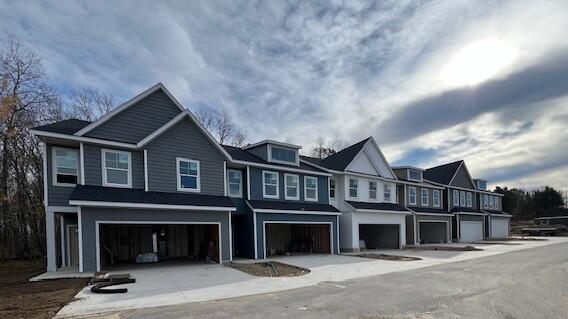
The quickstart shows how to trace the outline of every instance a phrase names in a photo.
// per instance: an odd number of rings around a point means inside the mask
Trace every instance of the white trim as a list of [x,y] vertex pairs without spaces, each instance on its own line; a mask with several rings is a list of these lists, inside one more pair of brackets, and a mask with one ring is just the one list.
[[[102,148],[101,151],[101,155],[102,177],[102,184],[103,186],[123,188],[132,188],[132,159],[131,152],[125,151],[117,150]],[[127,184],[123,184],[107,183],[107,172],[106,161],[106,153],[126,154],[128,159],[127,182]],[[116,170],[124,171],[124,169],[110,168]]]
[[[232,228],[232,212],[228,212],[228,221],[229,241],[229,250],[230,256],[229,261],[231,261],[232,263],[233,257],[233,247]],[[221,232],[221,224],[219,227],[219,236]],[[220,263],[222,263],[222,256],[220,256]]]
[[251,186],[250,179],[250,167],[248,166],[246,166],[247,172],[247,177],[246,181],[247,185],[247,199],[250,200],[250,184]]
[[[560,219],[567,219],[568,217],[568,216],[555,216],[553,217],[543,217],[533,218],[536,220],[543,220]],[[510,216],[512,216],[511,214]]]
[[[298,149],[291,149],[287,147],[282,147],[278,145],[267,144],[268,162],[270,162],[282,164],[299,166],[300,164],[299,154]],[[286,151],[290,151],[295,152],[295,162],[293,163],[291,162],[274,159],[272,157],[272,150],[273,146],[277,146],[275,147]]]
[[416,214],[413,214],[413,229],[414,241],[414,245],[416,245],[418,244],[417,235],[417,223]]
[[337,246],[338,254],[341,254],[340,243],[340,226],[339,216],[338,214],[336,218],[337,236]]
[[78,225],[76,224],[68,224],[66,228],[67,237],[66,244],[66,248],[67,256],[66,265],[69,266],[71,265],[71,252],[70,243],[71,233],[70,228],[73,227],[77,229],[77,233],[78,231]]
[[143,153],[144,159],[144,180],[145,190],[147,193],[149,189],[148,180],[149,175],[148,174],[148,154],[147,149],[144,149]]
[[256,213],[261,213],[282,214],[290,214],[311,215],[342,215],[342,213],[340,212],[335,212],[315,211],[293,210],[287,210],[281,209],[283,210],[269,209],[254,209],[255,214]]
[[[256,211],[255,213],[253,209],[253,230],[254,248],[254,258],[255,260],[258,259],[258,253],[257,230],[257,226]],[[248,202],[247,203],[248,205]],[[249,206],[250,208],[250,205]]]
[[[455,207],[460,207],[460,190],[456,189],[451,189],[452,193],[452,205]],[[457,191],[457,196],[455,196],[456,194]],[[457,200],[457,204],[456,202]]]
[[[430,199],[429,198],[429,190],[425,188],[422,188],[421,191],[421,206],[429,206]],[[424,203],[424,194],[426,194],[426,203]],[[427,192],[424,192],[425,191]]]
[[484,213],[468,212],[464,212],[458,211],[459,212],[454,212],[454,214],[468,215],[485,216],[488,214]]
[[289,166],[279,166],[267,164],[251,162],[239,160],[233,160],[231,161],[233,164],[237,164],[250,166],[270,169],[275,170],[284,170],[290,172],[301,173],[313,175],[324,176],[332,176],[332,174],[323,172],[319,172],[301,169]]
[[266,139],[246,146],[242,148],[244,150],[252,148],[265,144],[272,144],[285,147],[296,149],[300,149],[303,147],[301,146],[283,142],[276,141],[274,140]]
[[293,224],[316,225],[322,225],[326,224],[329,225],[330,243],[330,255],[335,255],[334,249],[333,230],[333,222],[322,222],[300,221],[274,221],[265,220],[263,223],[263,259],[267,259],[266,242],[266,224]]
[[[359,182],[358,178],[353,178],[349,176],[347,176],[347,194],[349,199],[358,199],[359,197]],[[357,196],[353,197],[352,195],[351,197],[351,182],[352,178],[355,182],[356,180],[356,187],[353,189],[356,189],[357,193]]]
[[420,224],[421,222],[428,223],[434,223],[432,222],[441,223],[446,223],[446,234],[447,240],[446,238],[446,243],[450,243],[451,241],[450,225],[450,221],[444,220],[418,220],[418,233],[422,234],[421,233],[420,228]]
[[[508,218],[513,217],[513,215],[507,214],[497,214],[489,213],[488,211],[487,215],[495,217],[503,217]],[[554,218],[549,218],[552,219],[559,219],[556,217],[552,217]],[[546,218],[544,219],[549,219],[547,218]]]
[[[432,201],[433,207],[441,207],[441,200],[442,202],[441,191],[438,189],[433,189],[432,197]],[[435,201],[435,197],[436,198],[435,194],[438,194],[438,202],[436,205]]]
[[446,188],[442,186],[438,186],[427,183],[418,183],[399,179],[395,182],[398,184],[403,184],[416,186],[429,188],[441,190],[445,189]]
[[390,210],[370,209],[357,209],[351,205],[349,203],[345,202],[346,205],[356,212],[363,212],[363,213],[367,212],[372,213],[377,213],[396,214],[409,215],[413,213],[409,211],[396,211]]
[[218,225],[218,235],[219,257],[219,264],[223,264],[222,251],[222,222],[195,222],[173,221],[119,221],[95,220],[95,233],[96,255],[96,264],[97,272],[101,271],[100,258],[100,238],[99,229],[101,224],[108,224],[131,225],[142,225],[146,224],[167,225]]
[[227,196],[228,191],[227,174],[227,168],[226,161],[223,161],[223,173],[224,191],[224,196]]
[[243,175],[241,170],[237,169],[227,169],[226,171],[226,175],[230,174],[232,172],[238,172],[240,177],[239,190],[239,194],[237,195],[231,195],[230,192],[230,184],[231,184],[230,180],[226,177],[226,191],[225,196],[229,195],[227,196],[234,198],[242,198],[243,196]]
[[[317,202],[318,200],[319,195],[318,193],[319,191],[318,178],[313,176],[304,176],[304,200],[306,201],[313,202]],[[315,179],[315,198],[308,198],[307,195],[307,189],[308,191],[307,184],[307,179]]]
[[459,214],[454,215],[456,216],[456,230],[457,240],[460,241],[460,234],[461,236],[460,232],[461,230],[460,227],[461,229],[459,222],[460,224],[460,221]]
[[466,206],[470,208],[473,207],[473,193],[471,192],[466,192]]
[[[81,169],[80,164],[81,159],[80,158],[81,154],[79,149],[68,147],[51,146],[52,176],[52,185],[59,187],[74,187],[81,182],[82,178],[80,174]],[[61,183],[57,182],[57,167],[56,154],[57,150],[61,150],[72,151],[77,153],[77,169],[76,167],[77,173],[77,183]],[[63,174],[66,175],[71,175],[69,174]]]
[[[448,213],[449,214],[436,213],[418,212],[414,212],[415,215],[422,216],[435,216],[452,217],[456,215],[452,214]],[[410,209],[412,209],[411,207]]]
[[[328,196],[329,202],[337,200],[337,179],[328,177]],[[334,193],[334,197],[331,197],[331,183],[333,180],[334,185],[333,189]]]
[[64,217],[63,215],[59,215],[60,221],[60,246],[62,263],[62,267],[66,267],[67,265],[66,253],[65,244],[65,232],[64,221]]
[[427,183],[439,186],[442,186],[446,188],[451,188],[455,189],[468,191],[473,192],[486,194],[503,197],[505,195],[498,193],[489,191],[477,190],[478,189],[465,188],[456,186],[452,186],[435,182],[430,180],[424,179]]
[[[423,170],[419,170],[412,168],[408,168],[406,169],[407,173],[407,180],[410,181],[416,182],[420,183],[423,182]],[[410,173],[411,169],[412,171],[416,171],[420,173],[422,177],[421,179],[413,179],[410,177]]]
[[[378,182],[376,181],[370,180],[369,182],[368,180],[369,187],[368,185],[369,193],[368,195],[369,201],[376,202],[379,200],[378,195]],[[375,196],[374,199],[371,195],[371,190],[372,192],[371,185],[372,184],[376,185],[375,186],[374,192],[375,190]],[[384,197],[384,186],[389,185],[387,184],[382,184],[383,186],[383,199]]]
[[[177,187],[177,191],[186,192],[191,192],[198,193],[201,191],[200,184],[201,179],[200,174],[200,161],[197,160],[184,158],[176,157],[176,169]],[[197,164],[197,168],[196,183],[196,187],[195,189],[191,188],[183,188],[181,184],[180,162],[184,161],[183,162],[195,163]],[[194,177],[193,175],[183,175],[186,176]]]
[[188,116],[187,111],[188,110],[184,110],[184,111],[180,113],[161,127],[154,131],[136,144],[138,148],[144,147],[146,145],[161,135],[172,127],[185,117]]
[[388,178],[382,177],[377,175],[367,174],[351,171],[348,170],[342,171],[328,170],[334,173],[332,174],[342,175],[340,174],[349,175],[360,177],[377,179],[377,180],[389,182],[395,182],[395,183],[399,181],[398,179]]
[[378,145],[379,144],[375,141],[374,137],[371,136],[370,139],[378,151],[382,158],[382,159],[388,168],[394,180],[398,180],[397,176],[396,175],[390,165],[381,149]]
[[[286,200],[299,200],[300,198],[300,192],[299,190],[300,186],[300,182],[299,175],[295,174],[284,173],[284,195]],[[288,195],[287,189],[288,187],[288,181],[287,177],[295,177],[296,181],[296,196],[291,197],[289,196]]]
[[[417,191],[416,187],[412,186],[409,186],[408,189],[408,205],[417,205]],[[414,201],[412,202],[410,201],[411,195],[411,189],[415,190],[414,191]]]
[[43,203],[46,208],[48,205],[48,176],[47,151],[47,147],[46,143],[41,142],[42,149],[43,167],[43,197],[44,195]]
[[[261,174],[262,180],[262,186],[263,198],[278,199],[279,199],[279,173],[280,172],[263,170]],[[264,175],[268,173],[269,174],[276,174],[276,193],[277,194],[273,195],[266,194],[266,188],[264,187],[268,184],[265,184],[265,179]],[[272,184],[269,185],[273,186]]]
[[158,204],[140,203],[118,202],[92,201],[69,200],[70,205],[84,206],[97,207],[104,207],[127,208],[136,208],[159,209],[186,210],[218,211],[235,211],[234,207],[203,206],[183,205]]
[[82,226],[82,211],[80,205],[77,209],[78,217],[78,232],[79,260],[79,272],[83,272],[83,247]]
[[79,147],[80,155],[79,153],[80,161],[80,181],[81,185],[85,185],[85,173],[84,166],[85,168],[84,161],[84,143],[82,142],[80,142],[80,149]]
[[77,136],[58,133],[49,132],[37,130],[30,130],[30,134],[31,133],[37,136],[59,138],[73,141],[84,142],[109,146],[119,147],[129,149],[135,149],[137,148],[135,144],[111,141],[96,138],[84,137]]
[[77,213],[78,211],[78,207],[74,206],[48,206],[47,208],[46,206],[46,211],[51,212],[60,212]]

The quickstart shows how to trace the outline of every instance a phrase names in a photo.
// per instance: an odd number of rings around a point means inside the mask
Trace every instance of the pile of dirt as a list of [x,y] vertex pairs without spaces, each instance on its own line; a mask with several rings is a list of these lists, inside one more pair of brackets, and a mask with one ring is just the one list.
[[77,293],[88,283],[89,279],[67,279],[49,280],[37,282],[30,282],[29,279],[45,271],[44,265],[33,262],[19,262],[12,262],[0,263],[0,318],[32,318],[36,319],[51,318],[66,304],[72,300]]
[[425,246],[407,246],[406,250],[407,249],[414,250],[424,250],[445,251],[482,251],[482,249],[471,246],[460,246],[462,247],[456,246],[457,247],[451,246],[434,246],[429,245]]
[[[252,263],[233,263],[235,262],[229,264],[229,266],[240,271],[247,273],[254,276],[263,277],[290,277],[301,276],[306,274],[311,271],[307,269],[278,262],[274,262],[266,263],[268,262]],[[270,266],[267,264],[272,264],[273,268]],[[274,273],[274,269],[276,270],[276,274]]]
[[365,258],[376,259],[394,261],[412,261],[423,260],[420,258],[416,257],[402,256],[394,255],[390,255],[375,253],[364,253],[360,254],[357,254],[356,256]]

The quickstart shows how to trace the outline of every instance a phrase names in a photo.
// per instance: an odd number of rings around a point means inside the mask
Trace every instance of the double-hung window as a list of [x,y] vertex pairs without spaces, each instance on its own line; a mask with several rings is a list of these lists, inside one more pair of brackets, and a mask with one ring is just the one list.
[[440,190],[433,190],[433,206],[436,207],[440,207]]
[[285,183],[285,199],[290,200],[299,200],[299,177],[298,175],[290,174],[286,174],[284,175]]
[[494,198],[495,197],[491,196],[489,198],[489,209],[494,209]]
[[318,199],[318,182],[317,177],[309,176],[305,176],[304,179],[304,199],[307,201],[317,201]]
[[411,205],[416,205],[417,199],[416,187],[410,186],[409,188],[409,192],[408,203]]
[[428,206],[429,204],[429,193],[428,189],[422,188],[421,191],[421,205],[424,206]]
[[200,190],[200,165],[199,161],[189,159],[177,158],[177,187],[178,191],[199,192]]
[[392,198],[391,197],[392,192],[391,185],[389,184],[383,184],[383,198],[384,202],[391,202]]
[[75,149],[62,148],[56,147],[52,147],[53,177],[53,185],[58,186],[75,186],[78,182],[79,173],[78,168],[78,151]]
[[334,179],[329,179],[329,195],[330,199],[335,199],[336,195],[336,180]]
[[228,170],[228,193],[230,197],[242,197],[242,172],[239,170]]
[[460,194],[459,196],[459,191],[457,190],[453,190],[453,206],[459,206],[460,204],[459,198]]
[[350,180],[349,178],[349,196],[352,198],[357,198],[358,196],[358,180],[356,179],[351,178]]
[[495,210],[500,210],[500,199],[499,197],[495,197],[495,206],[494,204]]
[[122,187],[132,187],[132,177],[131,156],[130,152],[102,149],[102,160],[103,170],[102,174],[103,180],[103,186]]
[[369,198],[375,200],[377,199],[377,183],[373,181],[370,181],[369,184]]
[[468,192],[467,195],[467,207],[472,207],[473,205],[472,193],[470,192]]
[[464,207],[466,206],[466,192],[464,191],[460,191],[460,197],[459,206]]
[[263,197],[268,198],[279,198],[279,175],[277,172],[267,171],[263,171],[262,176],[263,174]]

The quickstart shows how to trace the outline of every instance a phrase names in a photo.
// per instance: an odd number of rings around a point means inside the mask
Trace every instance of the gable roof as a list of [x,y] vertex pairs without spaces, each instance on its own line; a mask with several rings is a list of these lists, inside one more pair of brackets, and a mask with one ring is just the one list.
[[77,119],[69,119],[57,122],[40,126],[33,128],[35,130],[55,133],[66,134],[72,135],[73,134],[87,126],[92,123],[89,121],[85,121]]
[[303,157],[308,161],[319,166],[330,169],[340,171],[344,171],[357,155],[362,150],[364,146],[372,137],[369,137],[348,147],[322,160],[317,159],[313,158]]
[[426,169],[423,174],[424,179],[441,184],[449,185],[456,173],[459,168],[462,164],[463,160],[458,161]]

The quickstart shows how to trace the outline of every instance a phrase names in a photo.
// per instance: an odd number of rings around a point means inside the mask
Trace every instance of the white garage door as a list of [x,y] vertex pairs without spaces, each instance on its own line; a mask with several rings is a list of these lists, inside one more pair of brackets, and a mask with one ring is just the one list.
[[509,221],[507,220],[497,219],[495,220],[491,220],[491,237],[495,238],[504,237],[508,237],[509,225]]
[[460,221],[460,236],[462,242],[467,242],[478,241],[483,240],[483,226],[482,222],[474,221]]

